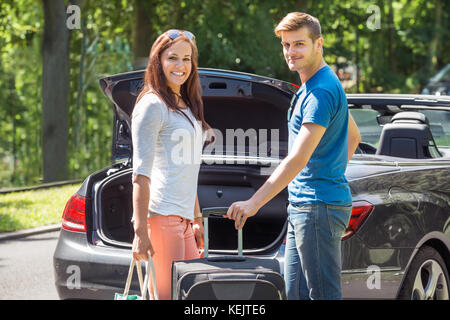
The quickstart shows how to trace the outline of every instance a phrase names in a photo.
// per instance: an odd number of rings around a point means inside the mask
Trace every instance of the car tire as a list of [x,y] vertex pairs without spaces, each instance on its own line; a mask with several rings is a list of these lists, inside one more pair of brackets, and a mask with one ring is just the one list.
[[445,262],[438,252],[433,248],[429,246],[422,246],[414,258],[405,277],[402,288],[400,291],[398,298],[404,300],[448,300],[450,294],[449,289],[450,285],[448,271]]

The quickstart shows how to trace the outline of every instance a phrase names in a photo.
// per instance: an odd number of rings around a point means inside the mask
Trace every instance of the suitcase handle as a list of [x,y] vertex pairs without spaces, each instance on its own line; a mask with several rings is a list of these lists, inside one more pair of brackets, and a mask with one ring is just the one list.
[[209,243],[208,224],[208,220],[210,216],[225,218],[224,215],[228,212],[228,207],[211,207],[207,208],[203,208],[202,211],[204,230],[204,246],[205,258],[211,261],[242,261],[246,259],[243,255],[243,243],[242,228],[238,229],[238,256],[225,256],[209,257]]
[[203,218],[207,218],[211,216],[222,217],[227,214],[228,208],[229,207],[210,207],[208,208],[203,208],[202,210],[202,214]]

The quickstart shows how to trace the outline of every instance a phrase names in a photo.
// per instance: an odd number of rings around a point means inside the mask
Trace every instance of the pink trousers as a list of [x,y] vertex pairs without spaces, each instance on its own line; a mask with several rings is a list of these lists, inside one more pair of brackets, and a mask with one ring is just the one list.
[[[161,300],[171,300],[171,266],[173,261],[180,260],[188,260],[200,258],[199,248],[197,246],[190,221],[179,216],[174,215],[164,216],[160,215],[146,219],[149,232],[149,237],[155,252],[153,259],[155,265],[156,281],[160,301]],[[153,285],[150,276],[150,288],[153,288]]]

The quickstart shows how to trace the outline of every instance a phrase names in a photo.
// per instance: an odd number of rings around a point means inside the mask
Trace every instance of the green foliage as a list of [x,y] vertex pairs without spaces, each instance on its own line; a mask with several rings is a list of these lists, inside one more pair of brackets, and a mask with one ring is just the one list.
[[[112,116],[111,105],[99,88],[98,79],[103,76],[132,70],[133,56],[132,32],[135,21],[135,4],[140,1],[151,20],[151,30],[139,30],[155,36],[171,28],[188,29],[196,35],[199,52],[199,66],[228,69],[260,74],[298,83],[298,75],[287,70],[282,53],[279,39],[275,37],[273,30],[280,19],[289,11],[305,11],[319,18],[325,43],[324,52],[326,62],[338,69],[357,66],[346,92],[387,92],[418,93],[432,74],[449,62],[450,52],[450,2],[443,0],[363,0],[359,1],[291,0],[276,1],[268,0],[145,0],[119,0],[101,1],[85,0],[79,2],[81,6],[81,29],[74,29],[71,33],[68,160],[69,178],[81,178],[91,172],[109,164],[111,154]],[[41,128],[42,44],[44,20],[41,0],[2,0],[0,7],[0,187],[39,184],[42,174]],[[367,10],[374,5],[379,9],[380,29],[372,30],[367,26],[374,13]]]
[[0,165],[2,169],[0,186],[31,184],[36,183],[40,174],[41,155],[40,150],[40,133],[41,101],[40,94],[42,69],[40,43],[42,35],[42,12],[40,3],[32,0],[23,0],[18,7],[15,1],[3,1],[0,5],[0,117]]
[[63,211],[68,200],[79,188],[80,184],[75,185],[69,185],[61,187],[28,191],[10,193],[0,195],[0,232],[8,232],[18,230],[59,223],[61,219]]

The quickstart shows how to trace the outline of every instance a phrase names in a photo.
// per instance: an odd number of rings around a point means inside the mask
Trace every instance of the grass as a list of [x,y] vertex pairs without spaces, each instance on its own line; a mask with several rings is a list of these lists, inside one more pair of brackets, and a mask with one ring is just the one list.
[[81,184],[75,184],[64,186],[45,189],[41,189],[30,191],[17,192],[5,194],[0,194],[0,232],[7,232],[19,230],[60,223],[63,211],[68,200],[79,188]]

